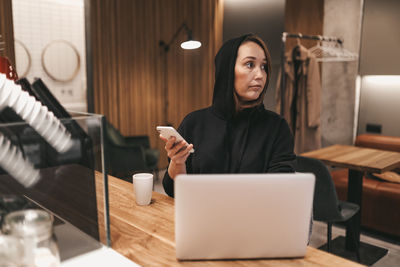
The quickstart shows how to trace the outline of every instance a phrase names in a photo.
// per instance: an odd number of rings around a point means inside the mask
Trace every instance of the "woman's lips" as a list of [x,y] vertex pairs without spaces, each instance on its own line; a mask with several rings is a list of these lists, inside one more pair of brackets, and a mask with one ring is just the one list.
[[253,90],[257,90],[261,89],[261,86],[257,85],[253,86],[249,86],[249,89]]

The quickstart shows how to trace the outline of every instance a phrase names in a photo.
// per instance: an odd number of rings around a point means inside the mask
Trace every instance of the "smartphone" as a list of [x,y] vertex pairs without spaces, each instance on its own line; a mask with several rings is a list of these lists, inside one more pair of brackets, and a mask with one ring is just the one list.
[[[168,139],[173,136],[176,138],[176,142],[185,141],[184,139],[173,127],[169,126],[158,126],[156,127],[157,131],[161,134],[161,136]],[[194,149],[192,149],[191,148],[190,153],[194,153]]]

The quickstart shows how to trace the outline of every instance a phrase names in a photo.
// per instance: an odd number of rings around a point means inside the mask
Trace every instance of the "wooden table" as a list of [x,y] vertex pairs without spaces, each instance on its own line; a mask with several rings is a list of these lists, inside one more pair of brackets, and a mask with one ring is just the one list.
[[[110,216],[112,248],[133,261],[144,266],[248,266],[342,266],[362,266],[353,262],[311,247],[308,247],[305,258],[287,259],[256,260],[190,261],[178,261],[175,256],[174,227],[174,199],[153,191],[152,203],[148,206],[139,206],[135,204],[135,198],[132,184],[122,180],[109,176],[109,194]],[[99,207],[99,222],[103,222],[103,214],[101,214],[103,205],[102,177],[100,175],[96,177],[97,200]]]
[[[354,231],[357,238],[357,242],[360,243],[361,208],[362,200],[363,178],[364,172],[382,173],[400,167],[400,153],[382,150],[344,145],[335,145],[301,154],[303,156],[318,159],[322,161],[327,165],[345,168],[349,168],[348,183],[348,201],[358,204],[360,207],[360,211],[354,218],[357,227]],[[351,241],[353,234],[348,226],[346,230],[346,249],[354,251],[355,247]]]

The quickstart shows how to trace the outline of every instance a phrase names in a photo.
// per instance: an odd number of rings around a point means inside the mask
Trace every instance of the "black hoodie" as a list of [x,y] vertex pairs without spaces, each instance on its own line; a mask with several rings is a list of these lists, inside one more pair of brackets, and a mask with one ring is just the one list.
[[[215,82],[212,106],[201,110],[194,111],[186,116],[177,130],[188,143],[194,145],[195,152],[190,155],[186,162],[187,173],[261,173],[294,172],[296,157],[293,151],[294,141],[287,122],[280,116],[273,112],[264,109],[263,104],[237,112],[235,111],[234,88],[234,71],[238,48],[248,34],[225,42],[219,51],[215,59]],[[174,183],[166,171],[163,181],[164,190],[169,196],[174,197]]]

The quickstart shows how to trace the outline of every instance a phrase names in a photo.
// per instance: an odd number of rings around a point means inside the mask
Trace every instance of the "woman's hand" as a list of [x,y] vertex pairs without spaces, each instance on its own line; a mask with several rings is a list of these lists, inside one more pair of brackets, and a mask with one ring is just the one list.
[[160,139],[162,139],[166,143],[165,148],[168,156],[171,160],[169,165],[168,172],[169,176],[173,179],[179,174],[186,174],[186,167],[185,163],[187,159],[190,154],[190,150],[193,148],[193,144],[189,145],[186,141],[182,141],[178,143],[175,143],[176,139],[175,137],[170,137],[168,140],[160,135]]

